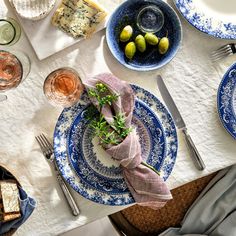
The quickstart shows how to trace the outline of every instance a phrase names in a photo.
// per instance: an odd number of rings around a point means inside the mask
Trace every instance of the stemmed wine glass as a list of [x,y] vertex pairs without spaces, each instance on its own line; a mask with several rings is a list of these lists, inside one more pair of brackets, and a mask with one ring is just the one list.
[[[15,88],[26,78],[30,71],[30,61],[27,55],[24,53],[18,50],[8,49],[8,48],[5,50],[0,50],[0,92],[4,92],[11,89]],[[6,95],[1,95],[0,100],[1,101],[6,100]]]
[[[14,45],[19,39],[21,35],[21,28],[17,21],[10,17],[5,16],[0,18],[0,47],[4,49],[0,49],[0,93],[10,89],[17,87],[20,83],[28,74],[30,70],[30,62],[28,57],[24,53],[17,50],[12,50],[7,47]],[[1,102],[7,99],[7,96],[0,94],[0,102]]]

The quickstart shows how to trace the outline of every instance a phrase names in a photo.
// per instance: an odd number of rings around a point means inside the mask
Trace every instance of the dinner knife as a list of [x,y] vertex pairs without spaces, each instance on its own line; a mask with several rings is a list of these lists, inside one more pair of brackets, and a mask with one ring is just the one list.
[[176,125],[183,133],[185,137],[186,142],[192,155],[191,156],[194,162],[194,163],[198,170],[203,170],[205,169],[205,165],[193,141],[189,134],[188,134],[186,125],[178,109],[165,84],[161,76],[159,74],[157,77],[157,84],[163,99],[172,115]]

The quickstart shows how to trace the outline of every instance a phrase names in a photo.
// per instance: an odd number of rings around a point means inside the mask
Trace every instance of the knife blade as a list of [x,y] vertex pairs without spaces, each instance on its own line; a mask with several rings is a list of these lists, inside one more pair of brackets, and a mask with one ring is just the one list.
[[197,169],[202,170],[206,169],[205,168],[205,165],[193,141],[189,134],[188,134],[186,125],[176,105],[167,88],[161,76],[159,74],[157,77],[157,84],[163,99],[165,102],[170,112],[171,113],[176,125],[183,133],[185,137],[186,142],[192,155],[191,156]]

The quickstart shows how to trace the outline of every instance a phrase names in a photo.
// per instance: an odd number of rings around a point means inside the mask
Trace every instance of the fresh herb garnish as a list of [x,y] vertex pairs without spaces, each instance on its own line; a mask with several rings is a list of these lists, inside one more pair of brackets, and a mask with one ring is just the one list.
[[95,98],[97,101],[98,105],[99,115],[98,117],[94,119],[94,115],[89,117],[92,121],[90,125],[95,131],[95,135],[98,136],[100,141],[101,145],[116,145],[122,142],[126,136],[130,133],[132,129],[131,127],[127,128],[125,125],[125,118],[124,114],[120,113],[121,114],[114,114],[113,119],[114,117],[114,122],[111,124],[108,123],[101,112],[103,107],[107,105],[111,106],[113,102],[117,101],[119,95],[113,94],[112,95],[107,87],[107,86],[102,83],[97,83],[95,88],[94,89],[90,89],[88,90],[88,94],[91,98]]

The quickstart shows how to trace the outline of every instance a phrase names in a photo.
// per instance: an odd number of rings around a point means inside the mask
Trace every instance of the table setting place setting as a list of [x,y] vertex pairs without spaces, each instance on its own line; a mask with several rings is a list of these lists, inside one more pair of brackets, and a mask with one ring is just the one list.
[[220,0],[58,0],[0,0],[0,7],[0,147],[0,235],[61,235],[66,232],[112,214],[135,204],[155,210],[162,208],[172,197],[171,190],[192,181],[230,166],[236,163],[236,1],[230,0],[224,3]]

